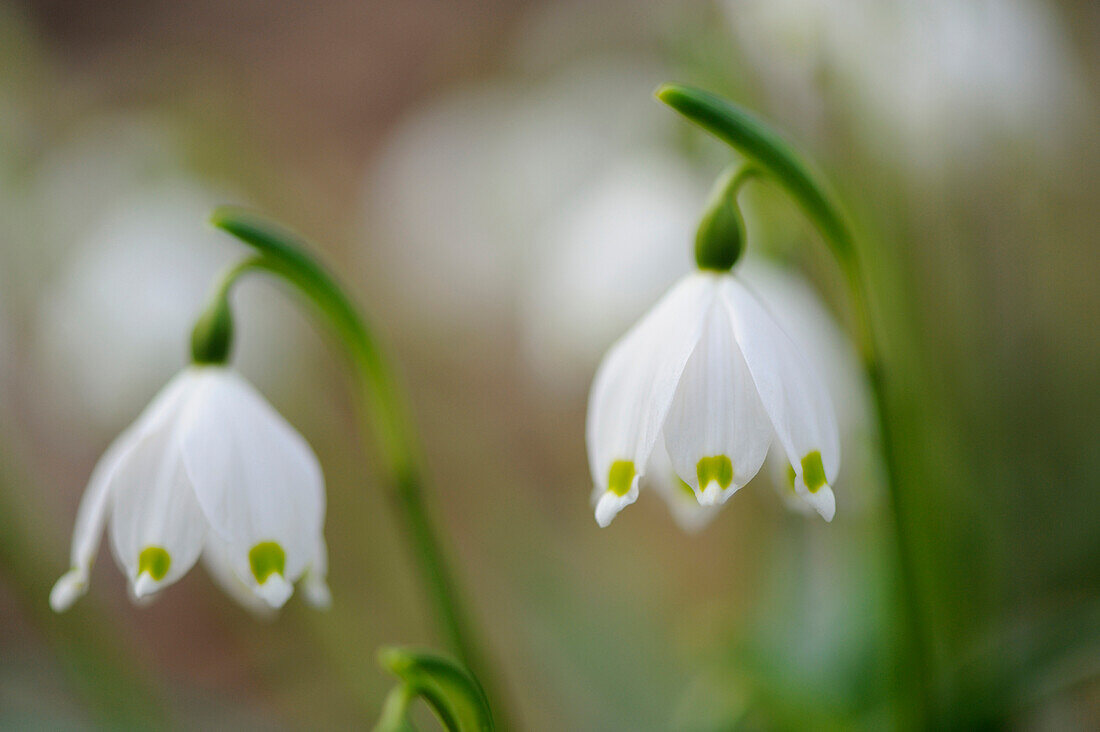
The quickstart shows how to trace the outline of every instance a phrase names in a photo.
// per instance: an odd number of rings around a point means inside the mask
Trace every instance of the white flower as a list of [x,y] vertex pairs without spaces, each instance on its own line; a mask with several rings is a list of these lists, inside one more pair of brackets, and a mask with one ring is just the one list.
[[1067,49],[1072,47],[1049,4],[1030,0],[921,0],[727,0],[724,4],[733,31],[746,58],[766,78],[763,87],[790,111],[787,116],[819,123],[825,117],[827,97],[835,94],[841,109],[849,109],[860,132],[854,138],[874,145],[879,153],[907,165],[913,173],[975,158],[978,153],[999,151],[1002,138],[1048,142],[1066,135],[1078,121],[1091,120],[1082,72]]
[[555,220],[576,192],[632,151],[649,150],[676,121],[671,116],[652,114],[652,89],[665,75],[649,58],[609,56],[570,64],[535,82],[494,81],[452,90],[409,114],[386,140],[372,163],[365,182],[365,214],[372,235],[371,270],[383,259],[387,282],[396,285],[394,295],[425,323],[499,325],[512,313],[524,280],[515,273],[528,271],[538,231]]
[[[692,269],[691,252],[684,244],[694,233],[707,183],[677,156],[648,151],[616,161],[597,179],[578,188],[573,199],[564,204],[551,222],[532,233],[537,256],[523,289],[520,313],[525,356],[541,387],[557,394],[581,393],[606,346],[642,314],[678,277]],[[605,273],[613,269],[623,275],[613,288],[608,286]]]
[[302,577],[308,601],[327,604],[326,552],[322,534],[325,505],[323,479],[317,459],[305,440],[237,373],[223,366],[190,366],[169,382],[142,414],[108,449],[94,470],[77,514],[69,571],[55,584],[49,600],[56,612],[66,610],[86,589],[99,538],[109,518],[111,551],[128,580],[134,600],[142,600],[182,577],[201,556],[217,583],[251,609],[280,608],[293,592],[292,584]]
[[650,471],[658,447],[662,445],[677,476],[691,489],[700,505],[721,504],[757,474],[773,441],[795,473],[794,488],[824,519],[831,520],[836,506],[830,485],[835,481],[840,456],[838,429],[829,395],[817,376],[817,365],[808,362],[755,294],[735,274],[701,271],[686,276],[610,350],[596,374],[589,401],[587,439],[597,523],[606,527],[619,511],[636,500],[641,479]]

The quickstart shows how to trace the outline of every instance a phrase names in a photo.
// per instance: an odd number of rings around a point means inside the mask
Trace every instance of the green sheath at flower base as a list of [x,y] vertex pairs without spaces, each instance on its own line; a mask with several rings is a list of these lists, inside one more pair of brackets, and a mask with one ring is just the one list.
[[696,234],[695,245],[695,257],[697,266],[701,269],[723,272],[730,270],[739,259],[744,250],[745,240],[745,228],[743,219],[737,203],[737,193],[743,182],[754,174],[754,169],[748,167],[738,170],[730,167],[715,183]]
[[191,339],[192,361],[197,364],[223,364],[228,361],[232,348],[234,329],[233,319],[228,300],[227,290],[220,290],[215,295],[195,324]]

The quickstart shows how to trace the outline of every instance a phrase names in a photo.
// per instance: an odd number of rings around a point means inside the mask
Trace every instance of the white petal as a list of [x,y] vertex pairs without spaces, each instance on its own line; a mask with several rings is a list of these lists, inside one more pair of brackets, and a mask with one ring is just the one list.
[[[231,546],[232,564],[243,582],[254,587],[257,581],[249,567],[249,553],[259,544],[273,542],[282,552],[280,577],[290,583],[298,580],[315,556],[315,538],[321,533],[324,515],[323,479],[317,459],[305,440],[240,376],[225,368],[205,367],[180,433],[180,449],[200,506],[216,533]],[[286,588],[272,586],[264,591],[268,600],[278,601]],[[264,580],[276,576],[264,573]]]
[[331,604],[331,592],[327,584],[327,548],[323,536],[319,535],[316,540],[314,557],[313,561],[307,570],[302,580],[302,588],[306,601],[311,605],[317,608],[328,608]]
[[197,503],[175,442],[177,425],[174,420],[143,437],[122,459],[111,481],[112,502],[111,543],[116,558],[130,582],[133,596],[142,598],[181,578],[199,558],[207,528],[207,523]]
[[274,572],[255,588],[255,592],[271,607],[275,609],[281,608],[293,593],[293,585],[280,574]]
[[50,604],[55,611],[62,612],[86,592],[90,572],[111,505],[111,484],[115,473],[122,460],[141,440],[144,435],[163,426],[177,411],[189,380],[188,372],[182,372],[163,388],[137,420],[111,444],[95,466],[77,512],[72,542],[70,570],[58,580],[50,594]]
[[[685,368],[664,427],[665,444],[673,466],[680,479],[690,486],[702,504],[712,505],[723,502],[757,473],[767,453],[774,431],[757,393],[755,384],[735,341],[728,311],[720,299],[716,299],[707,316],[703,332]],[[723,464],[721,481],[716,477],[714,467]],[[707,482],[700,486],[700,477]]]
[[597,523],[601,528],[606,528],[618,513],[625,507],[634,503],[637,499],[639,491],[638,478],[634,478],[627,493],[621,495],[611,490],[603,490],[597,499],[594,512]]
[[[590,396],[587,423],[587,447],[594,486],[593,502],[598,505],[597,520],[603,527],[624,507],[636,499],[638,483],[658,438],[682,372],[699,335],[708,304],[715,298],[715,277],[697,272],[686,277],[673,287],[639,323],[611,348],[596,374]],[[633,479],[617,493],[609,490],[609,471],[619,460],[632,462]],[[613,273],[609,273],[609,286],[614,286]]]
[[110,506],[110,480],[119,462],[120,457],[132,447],[131,433],[125,432],[111,444],[93,470],[87,487],[81,499],[76,518],[72,541],[70,570],[58,580],[50,594],[50,606],[58,613],[69,608],[73,602],[86,592],[90,569],[93,564]]
[[642,482],[644,488],[652,487],[667,503],[675,521],[685,532],[696,533],[712,521],[720,509],[720,505],[701,505],[692,487],[681,480],[672,465],[662,440],[659,440],[652,453],[649,467]]
[[[733,276],[723,282],[723,293],[734,328],[734,333],[766,411],[774,427],[777,439],[796,473],[795,488],[826,520],[831,520],[835,506],[830,486],[835,480],[840,458],[839,439],[834,411],[828,394],[817,372],[819,367],[805,359],[797,347],[755,295]],[[815,454],[825,481],[811,490],[807,489],[804,463],[812,467]]]
[[246,609],[263,618],[274,617],[273,608],[239,577],[231,559],[231,547],[214,532],[210,532],[207,537],[202,556],[203,563],[207,571],[218,586]]
[[784,450],[780,445],[775,444],[766,458],[763,470],[772,486],[781,496],[788,508],[799,513],[808,515],[814,513],[814,509],[797,492],[795,485],[796,476]]

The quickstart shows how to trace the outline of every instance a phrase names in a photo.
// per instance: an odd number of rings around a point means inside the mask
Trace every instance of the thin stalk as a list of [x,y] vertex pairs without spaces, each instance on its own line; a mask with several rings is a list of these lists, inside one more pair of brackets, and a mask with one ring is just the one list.
[[[297,288],[319,311],[348,351],[364,402],[361,412],[378,441],[384,480],[389,487],[397,513],[413,553],[439,629],[449,649],[486,684],[491,680],[488,665],[480,653],[436,531],[429,517],[424,498],[424,476],[422,457],[404,398],[404,391],[371,329],[350,298],[298,237],[256,214],[225,206],[212,213],[211,223],[256,249],[260,256],[241,265],[240,272],[263,268]],[[504,700],[494,697],[498,712]]]
[[913,544],[892,431],[891,407],[887,379],[881,364],[879,347],[874,332],[858,250],[846,218],[822,179],[782,136],[762,120],[722,98],[704,91],[676,84],[666,84],[657,89],[656,96],[678,112],[735,148],[785,189],[824,236],[825,242],[842,268],[847,281],[856,318],[860,353],[872,387],[881,441],[895,541],[900,603],[905,619],[915,692],[914,698],[915,726],[924,727],[933,723],[935,714],[930,645],[924,621],[914,559]]
[[409,711],[412,703],[416,698],[416,691],[407,684],[400,684],[391,691],[384,702],[379,720],[375,727],[373,732],[415,732],[415,728],[409,719]]

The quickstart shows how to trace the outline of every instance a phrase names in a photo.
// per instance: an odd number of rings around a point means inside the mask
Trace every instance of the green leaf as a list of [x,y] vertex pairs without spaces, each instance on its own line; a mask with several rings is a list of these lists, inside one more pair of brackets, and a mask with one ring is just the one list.
[[492,715],[486,695],[480,684],[468,670],[456,661],[436,653],[406,648],[384,648],[379,653],[379,662],[404,682],[403,694],[422,697],[449,732],[489,732],[495,729]]

